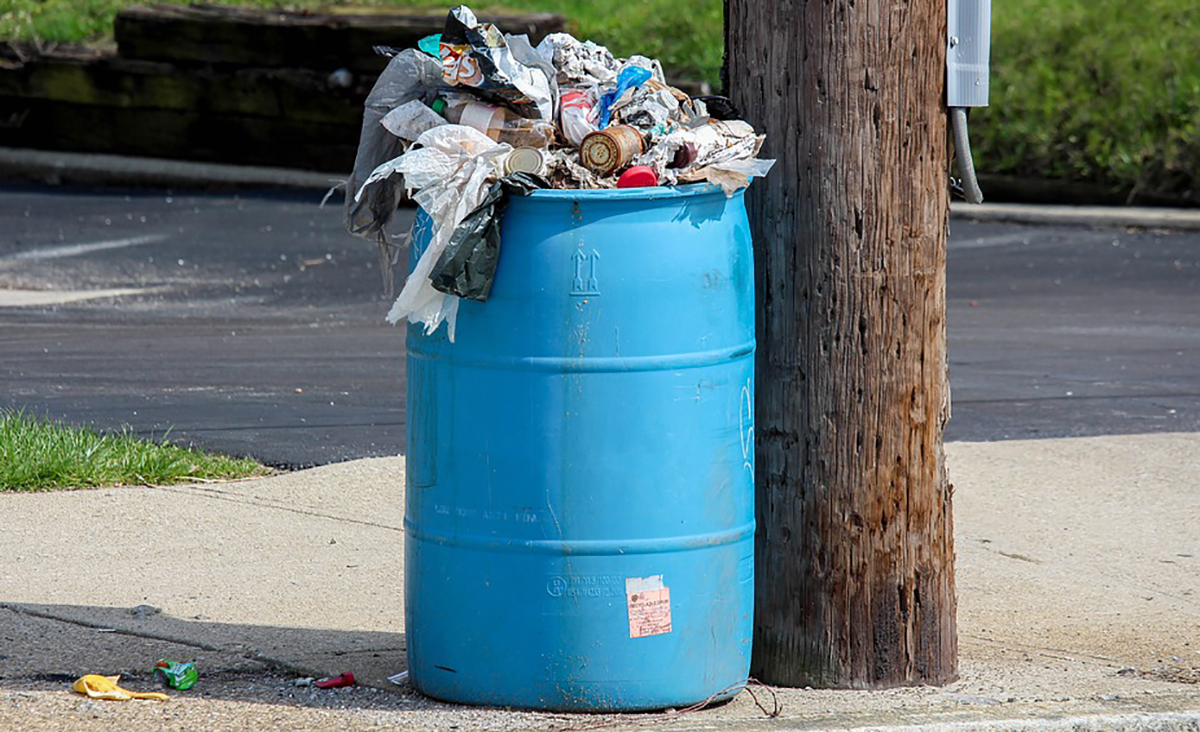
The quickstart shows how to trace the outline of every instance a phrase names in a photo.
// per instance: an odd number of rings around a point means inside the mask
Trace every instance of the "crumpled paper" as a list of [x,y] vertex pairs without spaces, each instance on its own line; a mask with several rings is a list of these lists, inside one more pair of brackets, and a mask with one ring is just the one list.
[[697,171],[703,180],[721,187],[726,196],[732,196],[737,190],[747,187],[752,178],[766,176],[776,161],[772,159],[755,159],[737,159],[712,164]]
[[616,188],[617,180],[616,176],[601,177],[582,165],[579,161],[579,150],[575,149],[563,149],[554,153],[547,166],[546,176],[554,189],[589,189]]
[[619,64],[608,49],[591,41],[580,41],[566,33],[554,33],[546,36],[537,47],[538,53],[555,67],[558,83],[562,86],[585,88],[612,81],[616,76]]
[[[634,164],[651,166],[659,176],[660,183],[667,185],[691,182],[707,181],[721,186],[727,195],[748,184],[750,178],[765,175],[775,161],[756,161],[755,157],[762,146],[765,136],[757,135],[752,126],[742,120],[724,121],[711,120],[700,127],[676,130],[658,140],[656,144],[636,159]],[[676,153],[686,145],[695,150],[695,158],[684,168],[672,168]]]
[[402,174],[405,188],[432,220],[432,237],[387,316],[389,322],[395,323],[404,318],[424,324],[426,334],[432,334],[442,322],[446,322],[449,338],[453,342],[459,298],[435,290],[430,281],[430,273],[450,240],[458,224],[482,202],[491,181],[499,178],[504,160],[512,150],[511,146],[493,141],[483,133],[467,126],[446,124],[421,133],[409,151],[377,168],[364,185],[364,189],[374,181]]
[[661,87],[656,88],[649,86],[654,82],[648,82],[618,104],[614,104],[612,111],[617,122],[635,127],[646,137],[647,146],[653,146],[657,140],[675,130],[682,118],[680,102],[669,88]]

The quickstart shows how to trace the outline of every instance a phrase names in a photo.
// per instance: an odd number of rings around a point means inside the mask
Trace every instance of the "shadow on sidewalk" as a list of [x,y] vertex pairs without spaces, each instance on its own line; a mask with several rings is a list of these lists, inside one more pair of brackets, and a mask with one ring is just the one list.
[[[191,692],[168,691],[180,696],[311,705],[336,697],[346,703],[348,691],[295,685],[299,679],[353,673],[359,686],[375,687],[353,695],[355,708],[396,708],[396,695],[416,696],[416,692],[390,683],[387,677],[407,669],[404,633],[230,624],[174,617],[146,605],[132,608],[0,602],[0,688],[62,688],[83,674],[121,675],[128,688],[145,691],[152,687],[151,670],[159,659],[195,662],[201,680]],[[379,688],[397,693],[384,695]]]

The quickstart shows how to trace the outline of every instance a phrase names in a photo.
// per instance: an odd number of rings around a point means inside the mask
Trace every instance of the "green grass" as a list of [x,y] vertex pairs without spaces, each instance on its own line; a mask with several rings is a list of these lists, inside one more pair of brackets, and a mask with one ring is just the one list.
[[[593,0],[503,0],[499,3],[477,2],[467,3],[476,11],[553,11],[568,17],[573,34],[607,46],[620,57],[638,53],[660,60],[670,75],[717,83],[723,50],[723,0],[631,0],[627,2],[597,2]],[[105,40],[111,36],[112,21],[119,8],[140,3],[130,0],[0,0],[0,38],[30,41],[56,42]],[[205,0],[212,4],[304,10],[331,6],[328,0],[291,0],[282,3],[269,0]],[[427,0],[364,0],[353,5],[445,10],[458,3]],[[177,4],[186,4],[186,0],[165,0]]]
[[973,114],[970,127],[979,171],[1104,184],[1150,193],[1181,194],[1195,191],[1200,160],[1200,5],[1193,0],[1141,0],[1132,3],[1109,0],[1009,0],[993,4],[993,35],[990,107]]
[[270,470],[252,460],[231,458],[167,444],[143,441],[128,434],[105,434],[48,420],[34,418],[19,410],[0,409],[0,491],[23,491],[142,484],[167,484],[200,480],[232,479],[267,474]]
[[[1200,196],[1196,192],[1200,155],[1200,4],[1194,0],[1008,0],[993,3],[991,106],[972,115],[972,138],[979,172],[1100,184],[1152,194]],[[574,34],[607,45],[619,56],[640,53],[660,59],[671,76],[718,82],[723,49],[722,0],[628,0],[619,3],[590,0],[501,0],[471,4],[477,10],[553,10],[570,18]],[[109,34],[115,10],[133,0],[0,0],[0,37],[51,40],[98,39]],[[418,8],[447,8],[451,3],[422,0],[366,0],[365,4]],[[313,8],[328,4],[317,0],[293,0],[282,8]],[[213,0],[232,4],[281,7],[267,0]]]

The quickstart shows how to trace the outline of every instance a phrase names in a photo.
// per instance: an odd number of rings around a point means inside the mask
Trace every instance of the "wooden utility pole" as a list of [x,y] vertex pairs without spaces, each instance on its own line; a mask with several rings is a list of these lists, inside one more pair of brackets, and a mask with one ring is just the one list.
[[726,88],[745,118],[768,137],[763,156],[778,159],[774,170],[749,190],[758,290],[756,437],[757,512],[756,599],[752,675],[778,685],[866,688],[951,681],[957,674],[956,611],[951,495],[944,468],[943,429],[949,414],[945,328],[945,248],[948,224],[948,152],[944,98],[946,13],[945,0],[726,0]]

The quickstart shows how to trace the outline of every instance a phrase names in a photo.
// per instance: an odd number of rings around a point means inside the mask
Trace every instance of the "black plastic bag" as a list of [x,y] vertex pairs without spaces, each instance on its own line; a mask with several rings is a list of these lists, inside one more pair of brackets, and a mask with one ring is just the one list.
[[737,120],[742,119],[740,111],[729,98],[723,96],[711,95],[694,97],[693,99],[704,102],[711,118],[722,121]]
[[394,56],[380,75],[364,103],[363,121],[353,171],[347,183],[344,218],[346,228],[352,234],[365,238],[386,240],[386,230],[396,210],[403,187],[399,175],[381,182],[363,193],[361,199],[356,200],[360,187],[376,167],[400,155],[404,150],[403,142],[383,128],[380,122],[387,113],[408,101],[428,98],[436,92],[441,80],[441,68],[437,61],[413,49],[407,49]]
[[500,223],[510,194],[526,195],[535,190],[549,187],[548,183],[539,176],[522,171],[507,176],[490,187],[481,204],[461,221],[430,273],[431,284],[436,290],[463,298],[486,302],[494,281],[500,250]]

